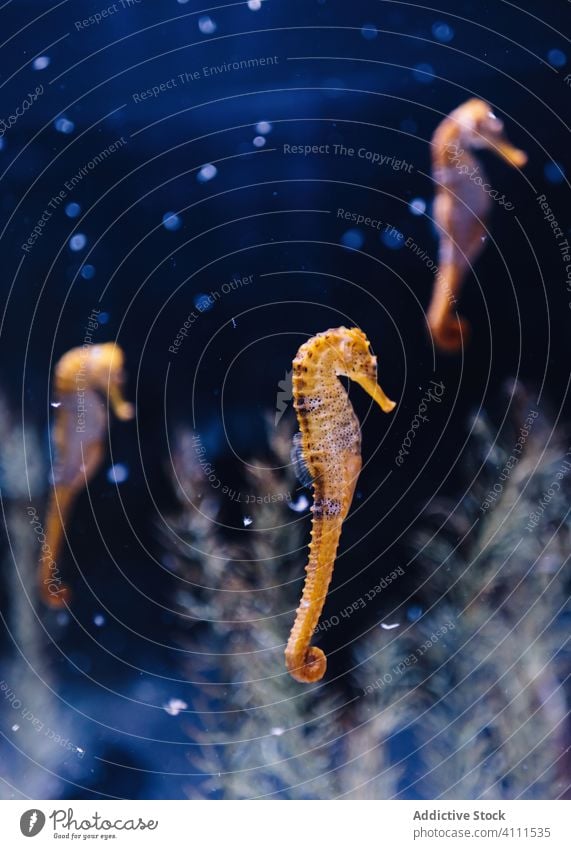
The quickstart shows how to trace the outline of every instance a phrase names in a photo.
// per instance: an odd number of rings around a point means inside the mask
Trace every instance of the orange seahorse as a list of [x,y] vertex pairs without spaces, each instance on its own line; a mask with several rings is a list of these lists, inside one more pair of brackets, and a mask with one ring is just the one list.
[[438,349],[451,352],[458,351],[469,332],[469,326],[465,319],[452,316],[452,309],[469,269],[480,253],[485,243],[486,225],[494,198],[507,209],[512,208],[487,182],[486,174],[470,152],[475,149],[487,148],[493,150],[514,167],[522,168],[527,163],[527,155],[510,144],[503,133],[503,122],[495,116],[489,104],[476,98],[467,101],[451,112],[437,127],[432,140],[432,168],[436,189],[434,205],[434,219],[440,233],[439,270],[427,316],[428,324]]
[[331,579],[343,522],[348,513],[361,467],[361,434],[359,422],[339,377],[345,376],[358,383],[385,412],[393,410],[396,404],[388,399],[377,383],[377,359],[371,354],[369,341],[360,329],[340,327],[316,335],[301,346],[293,362],[293,384],[294,402],[300,431],[294,438],[292,457],[303,483],[313,483],[314,495],[311,541],[302,597],[285,651],[286,668],[297,681],[310,683],[322,679],[326,669],[326,658],[322,649],[309,645],[322,611]]
[[61,580],[57,563],[62,550],[65,529],[77,497],[100,468],[105,454],[105,434],[108,426],[107,399],[116,416],[123,421],[133,418],[134,407],[124,400],[122,392],[124,380],[124,354],[114,342],[75,348],[67,352],[56,365],[54,383],[56,413],[53,436],[55,451],[55,461],[53,469],[53,487],[48,504],[45,523],[45,542],[42,548],[38,571],[41,598],[49,607],[60,608],[70,600],[70,589]]

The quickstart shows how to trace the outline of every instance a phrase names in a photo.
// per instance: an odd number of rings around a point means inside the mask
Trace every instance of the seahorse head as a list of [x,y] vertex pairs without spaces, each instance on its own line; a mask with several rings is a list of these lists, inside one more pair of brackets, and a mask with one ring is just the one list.
[[511,166],[521,168],[527,163],[526,153],[514,147],[508,140],[504,133],[504,124],[494,113],[490,105],[484,101],[476,98],[472,98],[464,103],[452,112],[450,117],[458,126],[458,139],[461,146],[475,149],[488,148],[505,159]]
[[123,350],[113,342],[94,345],[87,345],[69,350],[58,362],[55,372],[55,388],[58,395],[66,395],[87,388],[97,391],[109,398],[109,402],[116,416],[121,420],[131,419],[134,414],[133,406],[124,399],[123,390],[125,379]]
[[341,327],[334,331],[329,331],[335,342],[338,352],[336,359],[336,368],[337,374],[342,375],[359,384],[381,408],[385,412],[391,412],[396,405],[385,394],[377,382],[377,358],[372,354],[369,341],[363,331],[358,328],[349,328]]
[[121,420],[130,420],[134,414],[133,406],[123,398],[123,389],[125,381],[124,360],[124,354],[121,348],[114,343],[106,343],[99,345],[95,345],[91,350],[89,368],[92,378],[94,387],[104,394],[108,394],[110,404],[116,416]]

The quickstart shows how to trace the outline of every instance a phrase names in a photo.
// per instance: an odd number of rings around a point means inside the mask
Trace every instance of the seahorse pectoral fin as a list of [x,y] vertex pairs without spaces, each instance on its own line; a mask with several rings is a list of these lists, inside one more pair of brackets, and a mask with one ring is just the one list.
[[355,376],[351,375],[351,379],[358,383],[367,393],[381,408],[386,413],[390,412],[395,408],[396,403],[389,399],[379,385],[372,379],[368,377],[357,374]]
[[302,487],[309,488],[313,482],[313,478],[304,459],[302,443],[302,435],[299,431],[293,437],[290,455],[295,474]]
[[521,168],[525,166],[528,160],[528,157],[526,153],[516,148],[505,139],[500,139],[495,145],[495,150],[513,167]]

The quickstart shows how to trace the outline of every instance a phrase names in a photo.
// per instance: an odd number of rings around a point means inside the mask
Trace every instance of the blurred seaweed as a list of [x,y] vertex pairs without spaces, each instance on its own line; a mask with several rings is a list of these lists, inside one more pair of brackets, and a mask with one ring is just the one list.
[[[254,524],[237,537],[219,520],[221,505],[198,464],[190,430],[179,432],[174,466],[183,512],[175,524],[174,566],[184,584],[177,600],[189,624],[184,639],[192,660],[189,672],[202,691],[202,731],[190,730],[193,769],[204,776],[201,784],[188,790],[191,796],[232,798],[420,798],[467,799],[560,798],[568,795],[570,769],[567,755],[569,735],[568,680],[570,666],[568,585],[569,495],[571,480],[564,465],[568,445],[565,431],[535,411],[529,392],[513,383],[504,422],[493,423],[484,410],[474,416],[463,466],[465,486],[455,499],[433,501],[406,540],[407,561],[399,605],[392,613],[402,627],[371,628],[351,645],[355,664],[350,674],[311,688],[300,687],[285,674],[282,655],[305,559],[305,523],[296,521],[289,502],[259,499]],[[250,463],[249,485],[260,494],[295,488],[289,463],[290,431],[281,425],[270,429],[272,464]],[[525,529],[548,490],[554,494],[536,527]],[[388,607],[381,593],[375,601],[376,624],[383,622]],[[411,582],[418,605],[410,616]]]

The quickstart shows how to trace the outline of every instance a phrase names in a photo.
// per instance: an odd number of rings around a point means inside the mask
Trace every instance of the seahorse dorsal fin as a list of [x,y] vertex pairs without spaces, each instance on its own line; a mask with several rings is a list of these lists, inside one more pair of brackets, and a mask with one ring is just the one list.
[[298,431],[293,437],[291,452],[291,459],[297,479],[303,487],[311,487],[313,483],[313,478],[308,468],[303,455],[302,440],[302,434]]

